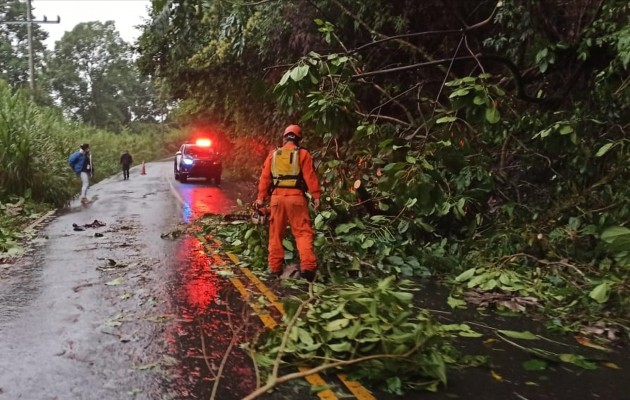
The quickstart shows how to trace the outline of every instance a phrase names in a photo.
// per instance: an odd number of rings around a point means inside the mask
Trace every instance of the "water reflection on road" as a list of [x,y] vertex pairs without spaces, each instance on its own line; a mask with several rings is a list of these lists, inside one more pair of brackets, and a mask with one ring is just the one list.
[[[235,345],[226,360],[221,376],[217,377],[224,356],[231,343],[245,341],[246,333],[238,328],[243,326],[243,305],[230,286],[229,280],[217,276],[214,259],[209,248],[196,237],[188,236],[182,240],[180,249],[176,255],[177,264],[170,286],[175,316],[167,331],[168,354],[177,360],[176,390],[180,398],[211,398],[214,383],[219,377],[220,383],[215,398],[227,400],[241,398],[256,388],[255,374],[248,356]],[[220,188],[200,181],[174,185],[183,203],[182,221],[189,223],[206,214],[226,214],[236,205]]]
[[229,198],[220,187],[212,186],[202,181],[190,181],[185,184],[179,184],[175,186],[183,202],[183,221],[187,223],[192,221],[206,214],[227,214],[235,205],[234,201]]

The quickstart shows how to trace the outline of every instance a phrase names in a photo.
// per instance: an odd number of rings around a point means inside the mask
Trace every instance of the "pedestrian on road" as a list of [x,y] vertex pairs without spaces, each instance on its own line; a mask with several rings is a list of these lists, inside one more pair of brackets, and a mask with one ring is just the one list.
[[283,270],[284,250],[282,242],[286,233],[288,223],[295,238],[300,259],[300,276],[310,282],[315,279],[317,267],[317,261],[313,248],[313,239],[314,233],[310,219],[306,192],[310,193],[315,210],[319,209],[321,190],[311,155],[307,150],[299,147],[302,136],[301,128],[297,125],[289,125],[285,130],[283,136],[283,146],[272,151],[265,160],[259,182],[257,199],[255,203],[255,207],[261,207],[270,196],[270,217],[268,255],[268,262],[271,273],[276,277],[280,276]]
[[130,155],[128,150],[125,150],[120,159],[120,163],[122,166],[123,176],[124,180],[128,180],[129,178],[129,172],[130,166],[133,162],[132,156]]
[[89,185],[89,178],[93,176],[93,169],[91,153],[89,144],[86,143],[81,145],[79,150],[71,154],[68,160],[70,166],[76,175],[80,177],[82,182],[81,197],[81,203],[84,204],[88,203],[87,193]]

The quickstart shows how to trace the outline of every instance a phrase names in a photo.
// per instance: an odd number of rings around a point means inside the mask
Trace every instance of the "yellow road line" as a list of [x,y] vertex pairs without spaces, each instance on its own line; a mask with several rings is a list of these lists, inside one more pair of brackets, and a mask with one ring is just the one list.
[[227,255],[231,260],[234,264],[238,264],[240,261],[239,259],[234,253],[230,252],[226,252]]
[[[249,301],[249,294],[246,288],[238,278],[232,277],[230,281],[240,293],[242,298],[249,304],[267,328],[272,329],[276,327],[277,325],[276,321],[268,314],[263,311],[260,305]],[[326,386],[326,383],[319,374],[313,374],[305,377],[306,380],[313,385]],[[332,390],[326,389],[317,393],[317,396],[322,400],[339,400]],[[212,256],[218,266],[223,270],[229,270],[223,266],[225,266],[225,262],[218,254],[214,253]],[[204,248],[209,252],[213,251],[208,245],[204,245]],[[203,243],[207,243],[206,239],[202,237],[197,238]],[[255,277],[251,272],[249,273]],[[222,244],[219,241],[218,244]],[[269,291],[268,287],[266,290]]]
[[376,400],[376,397],[373,396],[371,392],[358,382],[354,381],[348,380],[345,374],[337,374],[337,376],[348,389],[354,394],[357,399],[364,400]]
[[[248,305],[249,304],[265,325],[269,329],[274,329],[277,325],[276,321],[268,314],[264,312],[259,304],[253,303],[248,301]],[[249,294],[246,288],[241,281],[236,278],[231,278],[230,280],[240,293],[244,300],[248,300]]]
[[283,305],[279,301],[275,294],[254,274],[246,267],[241,267],[241,269],[248,279],[249,278],[253,282],[260,291],[274,306],[283,316],[285,313]]
[[[247,268],[242,267],[240,268],[244,273],[258,288],[284,317],[285,313],[282,303],[279,302],[275,294],[254,274]],[[337,376],[341,381],[356,398],[360,400],[376,400],[376,398],[363,386],[359,383],[360,382],[348,380],[345,374],[337,374]],[[226,252],[227,256],[237,265],[240,261],[236,255],[230,252]],[[318,385],[323,385],[326,383],[317,374],[317,378],[313,377],[313,380],[317,379],[321,380],[321,383],[314,383],[306,377],[310,384]],[[307,368],[299,369],[303,372]]]
[[[259,317],[265,326],[269,329],[274,329],[277,325],[276,321],[268,314],[264,312],[262,308],[259,304],[253,303],[249,301],[249,293],[247,289],[243,283],[237,277],[233,277],[229,279],[229,280],[239,292],[241,296],[252,308]],[[218,266],[224,266],[225,262],[218,254],[212,254],[213,258]],[[220,268],[224,270],[227,270],[227,268]]]
[[[327,384],[322,378],[319,374],[312,374],[310,375],[306,375],[305,378],[311,385],[318,386],[326,386]],[[338,399],[332,390],[326,389],[318,392],[318,397],[323,400],[331,400]],[[305,372],[309,370],[309,368],[303,367],[298,368],[301,372]]]

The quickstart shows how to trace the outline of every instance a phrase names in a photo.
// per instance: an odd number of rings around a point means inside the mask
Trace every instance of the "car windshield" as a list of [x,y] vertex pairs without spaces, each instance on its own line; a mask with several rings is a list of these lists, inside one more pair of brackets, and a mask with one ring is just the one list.
[[188,146],[186,153],[191,156],[196,157],[209,157],[215,155],[215,153],[213,149],[209,147],[190,146],[189,148]]

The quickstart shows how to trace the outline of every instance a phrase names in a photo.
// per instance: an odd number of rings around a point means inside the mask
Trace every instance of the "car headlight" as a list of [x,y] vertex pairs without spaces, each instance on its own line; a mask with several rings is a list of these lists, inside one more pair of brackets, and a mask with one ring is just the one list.
[[183,160],[182,158],[182,163],[185,165],[189,166],[193,165],[194,161],[194,160],[186,158],[184,158]]

